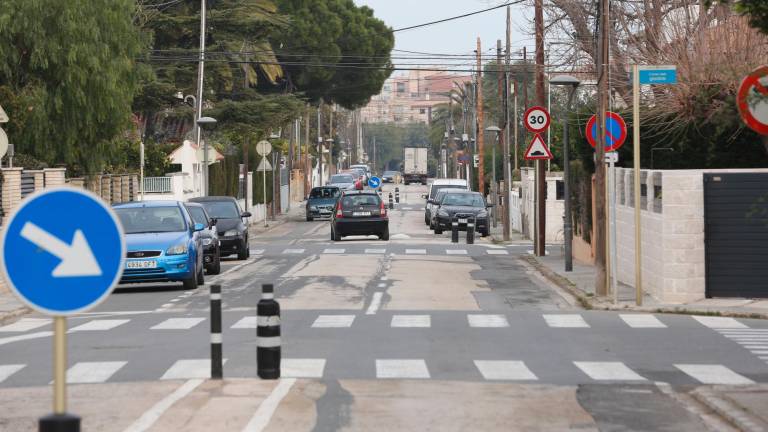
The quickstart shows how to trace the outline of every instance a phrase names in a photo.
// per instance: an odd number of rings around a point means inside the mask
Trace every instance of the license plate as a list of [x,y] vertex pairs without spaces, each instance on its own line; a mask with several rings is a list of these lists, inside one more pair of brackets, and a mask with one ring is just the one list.
[[461,223],[465,224],[468,223],[468,219],[464,218],[462,218],[458,219],[458,222]]
[[371,216],[371,212],[353,212],[353,216],[355,217],[364,216]]
[[157,262],[153,260],[142,260],[138,261],[127,261],[126,268],[131,269],[152,269],[157,268]]
[[326,209],[321,209],[318,211],[322,214],[330,214],[331,212],[330,210]]

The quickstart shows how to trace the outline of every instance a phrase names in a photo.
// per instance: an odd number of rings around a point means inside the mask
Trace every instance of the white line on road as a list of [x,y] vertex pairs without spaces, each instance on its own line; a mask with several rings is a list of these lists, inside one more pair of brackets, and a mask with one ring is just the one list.
[[288,393],[296,381],[296,378],[280,379],[277,385],[266,399],[260,403],[258,408],[249,422],[243,430],[243,432],[261,432],[266,428],[270,421],[279,404]]
[[451,255],[467,255],[467,251],[466,250],[452,249],[448,249],[447,251],[446,249],[446,254]]
[[508,251],[507,250],[493,249],[489,249],[485,252],[489,255],[508,255]]
[[355,318],[355,315],[319,315],[317,319],[314,322],[311,327],[316,328],[340,328],[351,327],[352,324]]
[[161,400],[144,413],[138,420],[123,431],[125,432],[143,432],[147,430],[175,403],[189,394],[197,387],[205,381],[202,379],[192,379],[187,381],[173,392]]
[[431,327],[431,319],[430,315],[393,315],[391,322],[391,327],[400,328],[427,328]]
[[675,364],[675,367],[704,384],[740,385],[743,384],[753,384],[753,381],[741,375],[722,365],[704,364]]
[[651,314],[619,314],[620,318],[628,325],[633,328],[665,328],[668,327],[664,324],[653,315]]
[[106,381],[120,369],[128,363],[125,361],[108,361],[104,362],[78,362],[67,370],[67,383],[101,383]]
[[257,328],[257,316],[246,316],[241,319],[231,326],[232,329],[250,329]]
[[376,359],[376,374],[377,378],[382,379],[394,378],[395,379],[429,379],[430,375],[424,360],[391,359],[385,360]]
[[326,363],[326,359],[287,359],[285,358],[281,360],[280,368],[281,370],[281,377],[286,378],[322,378]]
[[283,252],[283,254],[303,254],[305,251],[305,249],[285,249]]
[[386,249],[365,249],[365,254],[384,254],[386,253]]
[[703,316],[691,316],[698,322],[707,327],[715,329],[722,329],[745,328],[749,327],[733,318],[725,317]]
[[549,327],[558,328],[588,328],[590,327],[579,314],[544,314],[543,317]]
[[248,260],[244,262],[234,266],[226,270],[218,275],[212,277],[210,281],[214,281],[217,280],[223,276],[230,273],[235,272],[246,266],[255,262],[255,260],[253,259],[248,259]]
[[406,249],[405,252],[405,254],[413,254],[424,255],[427,253],[426,249]]
[[9,365],[0,365],[0,383],[1,383],[12,375],[25,367],[25,364],[11,364]]
[[0,328],[0,333],[7,332],[22,332],[32,330],[49,324],[53,321],[49,319],[29,318],[24,318],[11,324],[1,327]]
[[751,353],[758,355],[768,355],[768,350],[751,350]]
[[505,315],[491,314],[470,314],[466,316],[470,327],[477,328],[496,328],[509,327],[509,323]]
[[170,318],[150,328],[152,330],[184,330],[189,329],[204,321],[206,318]]
[[475,365],[486,380],[536,380],[539,378],[521,361],[500,361],[474,360]]
[[68,332],[85,331],[103,331],[110,330],[124,324],[129,322],[130,320],[126,319],[108,320],[100,320],[96,319],[98,320],[93,320],[78,326],[71,328]]
[[39,332],[23,335],[13,336],[4,338],[0,338],[0,345],[3,345],[14,342],[34,339],[52,336],[54,332],[48,331]]
[[743,345],[744,348],[752,350],[753,349],[768,349],[768,345]]
[[345,253],[345,249],[324,249],[323,253],[326,254],[343,254]]
[[251,249],[250,252],[253,255],[263,255],[265,252],[265,250],[263,249]]
[[372,298],[371,303],[366,311],[366,315],[375,315],[378,310],[381,304],[381,302],[383,294],[382,292],[374,292]]
[[622,380],[620,381],[628,380],[632,381],[645,380],[644,378],[633,371],[623,363],[619,362],[588,362],[574,361],[573,363],[586,374],[591,378],[595,380]]
[[[210,359],[183,359],[175,362],[163,375],[160,379],[162,380],[183,379],[188,379],[201,378],[205,379],[210,378],[211,370],[211,363]],[[226,363],[227,359],[223,359],[223,363]]]

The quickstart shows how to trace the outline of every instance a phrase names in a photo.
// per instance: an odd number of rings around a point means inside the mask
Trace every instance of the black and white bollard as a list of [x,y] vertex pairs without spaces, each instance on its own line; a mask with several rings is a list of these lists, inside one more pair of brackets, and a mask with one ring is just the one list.
[[466,236],[466,243],[469,244],[474,244],[475,232],[475,225],[476,219],[474,218],[470,218],[467,223]]
[[395,190],[395,202],[398,203],[400,202],[400,198],[399,187],[396,187]]
[[454,217],[451,223],[451,242],[454,243],[458,243],[459,239],[459,224],[458,219]]
[[223,379],[223,374],[222,325],[221,302],[221,285],[217,284],[212,284],[210,288],[210,320],[211,342],[211,379]]
[[274,288],[272,284],[264,284],[262,287],[262,297],[257,306],[257,373],[260,378],[265,379],[276,379],[280,378],[281,351],[280,307],[278,303],[274,300]]
[[393,200],[393,196],[391,192],[390,191],[388,197],[389,209],[393,209],[394,207]]

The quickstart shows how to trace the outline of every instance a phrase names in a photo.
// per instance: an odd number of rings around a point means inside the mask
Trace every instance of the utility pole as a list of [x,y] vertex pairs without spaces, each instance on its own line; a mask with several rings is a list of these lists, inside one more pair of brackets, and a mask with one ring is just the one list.
[[478,76],[477,91],[477,138],[477,150],[479,158],[478,165],[478,189],[481,194],[485,196],[484,171],[484,128],[483,107],[482,84],[482,60],[481,41],[479,36],[477,39],[477,48],[476,52],[477,56],[477,72]]
[[313,186],[312,181],[312,175],[311,162],[309,158],[310,142],[310,105],[308,104],[306,105],[305,128],[305,142],[304,163],[305,185],[304,196],[308,197]]
[[[535,254],[538,256],[545,256],[546,228],[546,162],[543,160],[536,160],[536,173],[537,221],[538,219],[535,246]],[[546,102],[545,98],[544,53],[544,34],[543,11],[543,0],[535,0],[536,64],[536,98],[538,106],[544,106]]]
[[[523,48],[523,106],[523,112],[529,108],[528,89],[528,71],[527,48],[525,45]],[[521,129],[522,139],[525,145],[527,136],[525,128]],[[528,162],[526,160],[526,166],[528,166]],[[534,222],[534,231],[536,225]]]
[[[499,116],[497,120],[497,126],[501,129],[497,134],[497,140],[493,149],[498,151],[498,147],[504,148],[504,116],[502,112],[504,108],[504,84],[503,69],[502,44],[501,40],[497,40],[497,60],[496,64],[497,72],[497,79],[499,106]],[[502,225],[504,218],[504,212],[503,197],[500,205],[500,199],[503,195],[500,190],[498,181],[496,175],[496,166],[494,157],[494,184],[493,189],[496,194],[494,202],[497,206],[494,210],[494,222],[498,224],[498,214],[502,213]],[[500,151],[501,160],[504,164],[504,152]]]
[[600,296],[607,296],[606,265],[606,230],[605,226],[606,220],[605,173],[605,134],[604,127],[606,118],[605,113],[608,106],[608,45],[609,27],[608,0],[599,0],[598,9],[599,32],[598,43],[598,60],[597,64],[598,80],[598,100],[597,142],[595,154],[595,188],[593,192],[595,199],[594,232],[593,244],[595,248],[596,282],[596,293]]
[[511,48],[511,22],[510,7],[507,5],[506,26],[506,52],[504,72],[504,138],[502,152],[503,166],[504,188],[502,221],[503,225],[503,239],[509,242],[511,231],[510,227],[509,206],[509,193],[511,189],[510,157],[509,153],[510,145],[510,120],[509,97],[509,88],[510,84],[509,80]]
[[319,173],[318,185],[321,186],[323,185],[323,142],[322,135],[321,116],[321,112],[323,104],[323,101],[321,100],[318,106],[317,111],[317,128],[318,150],[318,175]]
[[[203,90],[205,55],[206,12],[206,6],[207,0],[201,0],[200,15],[200,46],[198,70],[198,78],[197,87],[195,129],[196,132],[195,137],[197,148],[200,149],[201,139],[201,129],[197,122],[202,116],[203,94]],[[208,154],[208,139],[204,144],[203,188],[203,195],[208,197],[209,191],[209,177]]]

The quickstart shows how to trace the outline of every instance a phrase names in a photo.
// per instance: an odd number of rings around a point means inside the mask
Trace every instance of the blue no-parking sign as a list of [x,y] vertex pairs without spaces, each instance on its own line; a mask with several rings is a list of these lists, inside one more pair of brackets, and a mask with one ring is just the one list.
[[381,179],[375,176],[373,176],[369,179],[368,184],[370,188],[377,189],[381,184]]
[[96,305],[108,296],[119,281],[125,264],[126,249],[122,226],[112,209],[97,196],[84,190],[65,187],[44,190],[28,197],[11,215],[0,240],[0,258],[3,264],[2,271],[11,288],[22,301],[33,309],[47,314],[62,316],[84,311]]

